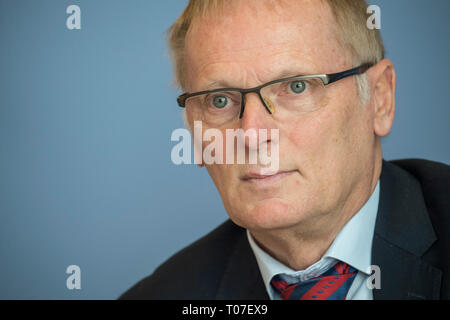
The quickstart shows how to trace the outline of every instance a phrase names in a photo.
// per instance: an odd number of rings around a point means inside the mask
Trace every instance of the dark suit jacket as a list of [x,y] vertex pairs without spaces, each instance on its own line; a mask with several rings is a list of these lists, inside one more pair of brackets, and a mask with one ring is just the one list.
[[[372,252],[372,264],[381,267],[381,289],[373,289],[374,299],[450,299],[450,167],[444,164],[418,159],[388,161],[383,161],[380,183],[380,199],[374,234]],[[269,299],[255,258],[247,239],[245,230],[228,220],[204,237],[177,253],[155,270],[153,274],[142,280],[122,295],[120,299]]]

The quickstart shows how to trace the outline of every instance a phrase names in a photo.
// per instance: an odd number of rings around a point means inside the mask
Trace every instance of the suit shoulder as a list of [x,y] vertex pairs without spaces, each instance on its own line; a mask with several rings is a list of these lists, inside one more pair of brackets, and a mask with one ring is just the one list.
[[228,258],[231,254],[237,239],[246,231],[228,220],[215,229],[190,245],[176,253],[161,265],[150,275],[140,281],[122,295],[119,299],[210,299],[214,298]]
[[443,163],[420,159],[404,159],[400,160],[389,161],[400,167],[408,172],[417,179],[421,186],[426,201],[428,205],[436,206],[442,209],[449,209],[450,205],[450,166]]
[[435,230],[439,238],[445,242],[450,243],[448,231],[450,228],[450,166],[443,163],[420,159],[402,159],[389,162],[395,165],[406,171],[416,179],[420,185],[425,203],[427,208]]
[[432,182],[438,187],[443,186],[449,186],[450,182],[450,166],[446,164],[439,162],[422,159],[401,159],[397,160],[388,161],[398,166],[399,166],[413,175],[419,179],[421,183],[423,182],[427,183]]

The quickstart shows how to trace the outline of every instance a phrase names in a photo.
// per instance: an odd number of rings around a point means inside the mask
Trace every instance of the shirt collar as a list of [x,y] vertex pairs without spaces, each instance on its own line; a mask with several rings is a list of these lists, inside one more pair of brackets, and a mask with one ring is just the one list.
[[359,211],[349,220],[338,234],[328,249],[320,260],[304,270],[294,270],[275,259],[260,248],[247,229],[247,235],[249,243],[254,253],[265,285],[268,292],[273,292],[270,283],[271,279],[277,274],[284,274],[296,278],[301,281],[320,275],[327,270],[339,260],[344,262],[352,266],[365,274],[370,275],[369,268],[371,264],[371,260],[372,242],[378,208],[379,196],[379,179],[376,186],[369,199]]

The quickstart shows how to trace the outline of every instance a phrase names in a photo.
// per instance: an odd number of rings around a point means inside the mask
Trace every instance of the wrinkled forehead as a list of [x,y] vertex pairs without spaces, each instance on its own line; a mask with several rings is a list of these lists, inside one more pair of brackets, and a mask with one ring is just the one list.
[[[297,56],[306,64],[326,70],[331,65],[345,65],[349,58],[347,52],[339,45],[337,27],[334,17],[326,1],[310,0],[276,1],[264,0],[234,0],[221,7],[211,11],[201,17],[195,19],[186,37],[186,45],[185,49],[186,67],[188,74],[203,72],[205,68],[213,68],[213,64],[219,62],[256,62],[265,57],[276,59],[285,52],[289,52],[291,56]],[[273,62],[278,65],[279,61],[264,61],[265,66],[270,69]]]

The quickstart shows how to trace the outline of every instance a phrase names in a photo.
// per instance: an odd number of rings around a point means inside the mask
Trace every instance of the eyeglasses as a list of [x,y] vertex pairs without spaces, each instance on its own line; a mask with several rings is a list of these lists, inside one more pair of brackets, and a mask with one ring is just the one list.
[[365,63],[358,67],[337,73],[327,74],[303,75],[274,80],[259,86],[247,89],[231,88],[222,88],[211,90],[192,93],[185,93],[179,96],[177,100],[179,106],[185,108],[187,112],[191,113],[194,120],[201,120],[211,125],[218,126],[224,125],[236,119],[237,117],[242,118],[245,107],[245,95],[249,93],[257,93],[267,111],[271,114],[277,113],[281,116],[290,117],[293,113],[300,112],[304,113],[314,111],[322,107],[325,103],[326,98],[325,86],[349,76],[361,74],[368,70],[373,65],[369,63]]

